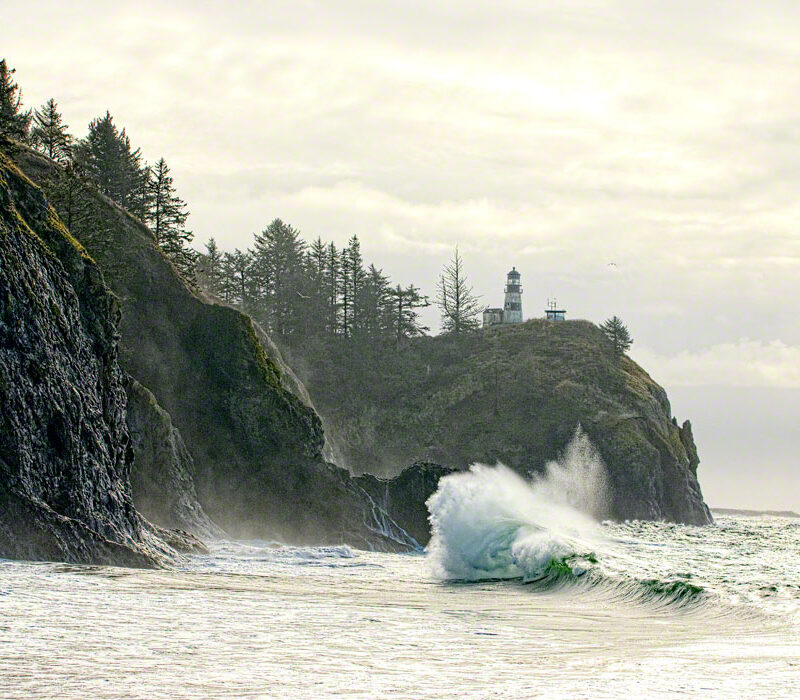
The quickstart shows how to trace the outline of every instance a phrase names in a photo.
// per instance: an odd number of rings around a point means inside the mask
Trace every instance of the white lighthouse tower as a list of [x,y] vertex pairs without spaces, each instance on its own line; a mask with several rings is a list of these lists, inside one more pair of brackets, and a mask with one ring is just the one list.
[[507,283],[505,289],[505,300],[503,314],[503,323],[520,323],[523,321],[521,299],[522,289],[520,285],[521,276],[514,266],[511,271],[507,273]]

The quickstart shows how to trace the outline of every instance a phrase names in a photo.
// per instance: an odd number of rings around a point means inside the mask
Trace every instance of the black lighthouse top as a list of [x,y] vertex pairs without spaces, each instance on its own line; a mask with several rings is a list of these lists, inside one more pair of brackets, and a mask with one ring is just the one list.
[[521,276],[519,272],[518,271],[517,272],[515,267],[513,267],[511,271],[507,273],[507,277],[510,278],[515,278],[519,279]]

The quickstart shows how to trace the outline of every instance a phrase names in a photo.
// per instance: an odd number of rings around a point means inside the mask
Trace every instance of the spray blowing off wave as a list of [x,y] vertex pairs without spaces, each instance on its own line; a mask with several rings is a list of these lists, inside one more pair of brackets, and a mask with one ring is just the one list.
[[428,548],[429,558],[434,574],[443,579],[475,580],[505,578],[537,579],[553,571],[553,567],[569,567],[574,574],[583,571],[581,561],[591,562],[600,537],[596,522],[591,518],[604,510],[607,497],[605,467],[586,436],[579,429],[560,462],[548,464],[545,475],[529,483],[503,465],[493,467],[477,464],[468,471],[443,478],[436,493],[427,501],[432,529],[432,539]]
[[447,476],[440,481],[439,490],[427,501],[433,533],[428,549],[429,559],[435,575],[443,579],[475,580],[505,578],[535,579],[543,575],[551,563],[593,549],[589,543],[595,533],[592,520],[571,508],[549,502],[538,493],[535,488],[505,466],[492,467],[476,464],[467,472]]
[[580,429],[559,461],[548,464],[543,475],[529,482],[503,465],[491,466],[475,464],[469,470],[441,478],[437,492],[427,500],[433,536],[427,550],[429,564],[434,575],[443,580],[477,581],[495,579],[521,579],[543,590],[572,587],[580,582],[580,589],[607,600],[640,602],[671,608],[697,605],[705,600],[704,589],[684,578],[635,578],[632,573],[642,574],[652,555],[648,550],[642,560],[619,554],[615,542],[605,537],[597,520],[607,513],[609,495],[605,465],[587,437]]

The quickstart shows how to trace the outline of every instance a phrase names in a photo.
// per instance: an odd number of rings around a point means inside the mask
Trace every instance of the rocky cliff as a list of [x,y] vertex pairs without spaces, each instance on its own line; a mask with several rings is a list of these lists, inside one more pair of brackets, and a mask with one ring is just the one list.
[[42,194],[0,151],[0,557],[153,567],[167,562],[175,553],[135,510],[130,493],[129,475],[133,456],[125,420],[124,375],[117,362],[119,303],[105,285],[100,270],[83,248],[71,237]]
[[[363,377],[349,381],[346,369],[331,379],[312,372],[306,382],[318,407],[339,439],[338,444],[349,464],[369,472],[390,476],[418,459],[461,469],[474,462],[502,462],[523,474],[541,473],[547,463],[562,454],[580,424],[601,454],[609,476],[611,497],[606,516],[618,519],[651,519],[700,524],[712,522],[710,512],[703,500],[697,477],[699,460],[689,422],[677,425],[666,394],[630,357],[616,357],[609,342],[595,325],[585,321],[551,322],[534,320],[522,324],[486,329],[460,338],[445,336],[421,338],[410,342],[366,382]],[[394,501],[401,497],[401,486],[389,486]],[[405,528],[411,522],[398,515],[398,523]]]
[[223,538],[225,534],[206,514],[197,497],[194,480],[194,462],[169,414],[159,406],[153,394],[133,378],[128,377],[125,385],[127,398],[126,419],[134,455],[134,463],[131,473],[131,480],[133,499],[136,509],[149,520],[167,528],[183,530],[203,539],[210,540]]
[[430,528],[426,501],[437,489],[440,478],[456,471],[437,464],[426,462],[418,462],[403,470],[398,476],[389,479],[376,477],[370,474],[366,474],[356,477],[355,481],[368,493],[374,501],[392,520],[399,527],[421,547],[426,546],[430,538]]
[[[77,196],[81,207],[73,212],[73,233],[101,265],[111,288],[122,299],[120,361],[124,369],[151,392],[179,434],[194,464],[193,477],[197,499],[210,518],[232,536],[268,538],[297,543],[348,543],[367,548],[393,549],[404,546],[362,489],[355,484],[347,471],[327,462],[323,456],[324,436],[319,417],[308,404],[301,384],[283,364],[279,354],[245,314],[207,299],[187,286],[159,250],[146,226],[91,188],[79,182],[68,200],[72,208]],[[48,159],[19,146],[12,155],[21,168],[66,208],[65,197],[56,197],[67,185],[64,172]],[[165,478],[161,473],[134,479],[134,484],[151,490]],[[177,503],[158,503],[151,512],[154,517],[176,512]],[[176,436],[162,420],[163,431],[172,434],[166,453],[181,452]],[[153,500],[140,492],[143,508],[150,509]],[[187,484],[182,478],[172,484]]]

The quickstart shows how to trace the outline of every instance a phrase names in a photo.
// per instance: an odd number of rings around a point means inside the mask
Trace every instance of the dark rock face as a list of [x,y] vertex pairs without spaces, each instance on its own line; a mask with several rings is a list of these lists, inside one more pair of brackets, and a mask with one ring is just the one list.
[[[346,542],[362,547],[395,547],[374,525],[370,506],[350,481],[349,473],[325,462],[321,455],[325,437],[317,414],[283,387],[277,366],[263,352],[249,317],[227,307],[203,303],[183,290],[182,297],[150,305],[150,316],[138,316],[136,331],[129,324],[127,367],[146,382],[172,416],[193,456],[198,499],[210,517],[232,536],[274,539],[286,542],[326,544]],[[128,297],[132,310],[126,321],[132,325],[136,306],[132,295]]]
[[681,429],[675,426],[662,415],[628,417],[623,421],[614,422],[604,419],[588,425],[587,430],[603,456],[609,469],[613,500],[611,514],[618,519],[665,520],[689,524],[702,525],[714,522],[710,510],[704,501],[697,477],[698,460],[688,420]]
[[158,405],[152,393],[135,380],[129,377],[126,383],[127,403],[127,424],[135,457],[131,477],[133,499],[136,509],[152,522],[156,522],[167,528],[186,531],[202,539],[220,539],[226,534],[208,517],[197,499],[194,482],[194,464],[179,432],[174,426],[168,413]]
[[[348,472],[327,462],[323,456],[324,436],[319,416],[306,402],[301,383],[280,364],[275,346],[264,348],[250,318],[236,310],[218,304],[190,290],[156,246],[151,234],[140,222],[89,187],[84,189],[83,197],[92,219],[103,221],[103,238],[95,238],[90,231],[73,231],[103,268],[109,285],[123,301],[120,363],[127,372],[150,390],[178,430],[194,462],[194,479],[198,501],[210,518],[232,536],[272,539],[301,544],[349,543],[359,547],[385,549],[407,548],[411,544],[396,541],[397,537],[363,491],[354,484]],[[20,147],[12,155],[28,176],[46,188],[59,177],[59,169],[51,161]]]
[[67,232],[41,192],[0,153],[0,557],[153,567],[167,561],[174,553],[135,510],[130,495],[129,473],[133,457],[125,421],[124,377],[117,363],[118,302],[105,286],[99,268]]
[[398,476],[391,479],[378,478],[368,474],[356,477],[355,482],[368,493],[375,502],[390,518],[422,547],[426,546],[430,538],[430,527],[427,508],[425,504],[429,497],[437,490],[439,481],[442,477],[452,473],[456,470],[429,462],[418,462],[404,470]]

